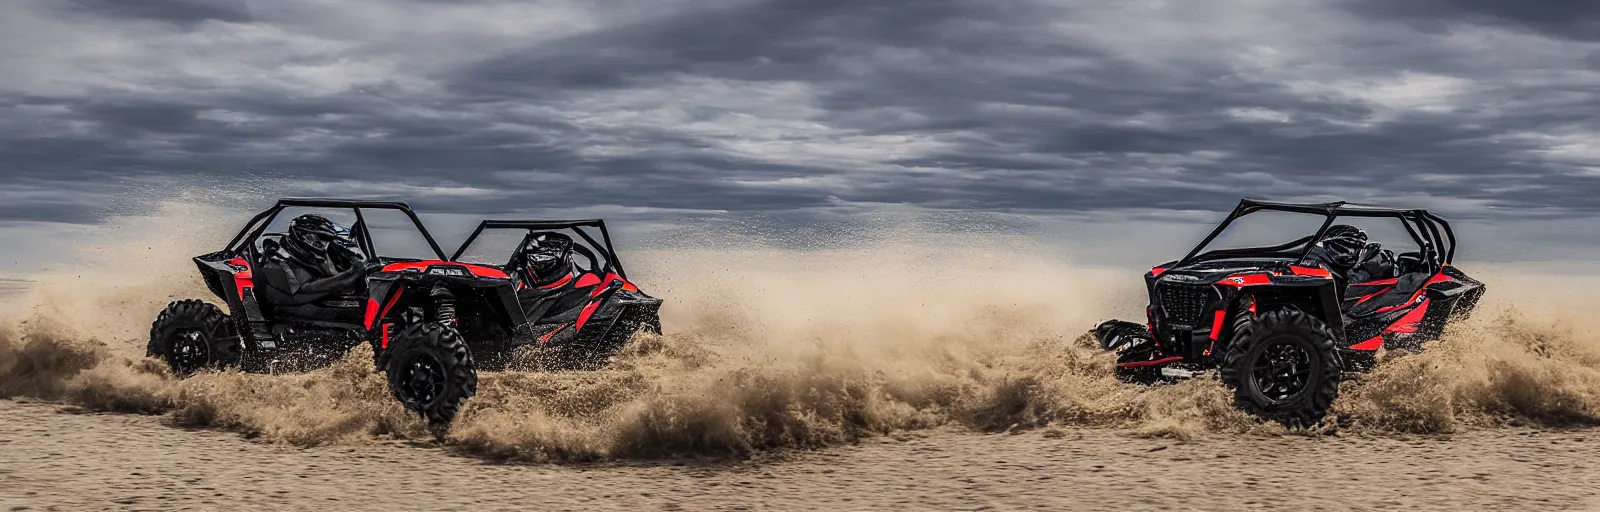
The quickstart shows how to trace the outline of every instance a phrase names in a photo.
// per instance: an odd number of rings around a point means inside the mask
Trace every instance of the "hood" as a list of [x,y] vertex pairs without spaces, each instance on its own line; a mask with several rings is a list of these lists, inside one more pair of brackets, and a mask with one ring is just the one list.
[[1216,283],[1237,275],[1262,273],[1272,276],[1305,276],[1328,277],[1328,271],[1320,266],[1310,266],[1292,265],[1289,260],[1277,259],[1261,259],[1257,260],[1226,260],[1198,262],[1180,266],[1172,262],[1155,267],[1147,275],[1146,279],[1200,284],[1207,283]]

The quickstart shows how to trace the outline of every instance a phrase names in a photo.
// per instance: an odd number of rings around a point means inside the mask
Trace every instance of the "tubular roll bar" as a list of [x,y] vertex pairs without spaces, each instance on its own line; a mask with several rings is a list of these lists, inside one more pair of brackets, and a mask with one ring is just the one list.
[[417,229],[424,237],[431,249],[440,260],[446,259],[443,251],[427,229],[407,203],[398,201],[332,199],[320,198],[284,198],[277,201],[274,206],[254,216],[236,236],[227,245],[225,251],[236,255],[245,248],[243,242],[252,241],[260,236],[282,210],[292,207],[323,208],[347,208],[352,209],[358,221],[352,228],[352,235],[356,237],[358,244],[371,255],[374,251],[373,243],[361,209],[379,209],[398,210],[408,217]]
[[[1278,211],[1325,216],[1325,220],[1297,257],[1297,261],[1304,260],[1315,245],[1339,217],[1397,218],[1422,251],[1431,270],[1435,272],[1452,261],[1455,253],[1456,239],[1454,232],[1446,221],[1422,209],[1399,209],[1354,205],[1343,202],[1301,204],[1242,199],[1233,211],[1177,264],[1182,265],[1192,263],[1197,257],[1202,255],[1201,251],[1223,233],[1230,224],[1243,216],[1263,211]],[[1259,251],[1264,254],[1280,247],[1229,250],[1246,252]]]
[[[448,260],[457,261],[485,229],[524,229],[530,232],[537,230],[555,230],[570,229],[584,239],[590,246],[603,249],[605,253],[606,267],[614,269],[619,276],[627,280],[627,275],[616,255],[609,232],[603,220],[597,219],[585,220],[553,220],[549,221],[527,220],[486,220],[481,222]],[[603,242],[598,241],[579,227],[591,227],[598,228],[602,236]],[[526,237],[518,247],[526,243]]]

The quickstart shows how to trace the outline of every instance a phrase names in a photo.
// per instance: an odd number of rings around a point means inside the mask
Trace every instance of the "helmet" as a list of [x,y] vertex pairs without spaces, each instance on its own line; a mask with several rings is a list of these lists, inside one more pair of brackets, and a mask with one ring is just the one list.
[[1318,243],[1326,252],[1330,258],[1333,265],[1347,268],[1355,266],[1361,259],[1362,253],[1367,246],[1368,236],[1364,230],[1354,226],[1340,224],[1329,227],[1323,237]]
[[347,229],[318,214],[304,214],[292,220],[283,244],[290,254],[304,263],[319,265],[327,258],[329,245],[339,238],[342,233],[349,233]]
[[564,234],[553,232],[543,232],[531,235],[530,239],[523,248],[522,253],[525,267],[541,282],[566,270],[569,264],[573,241],[571,237]]

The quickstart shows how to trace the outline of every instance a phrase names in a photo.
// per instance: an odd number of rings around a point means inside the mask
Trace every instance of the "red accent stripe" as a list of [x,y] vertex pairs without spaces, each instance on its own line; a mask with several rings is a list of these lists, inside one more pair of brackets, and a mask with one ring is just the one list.
[[246,267],[246,270],[237,272],[233,274],[234,281],[237,295],[242,302],[245,292],[253,288],[253,271],[248,261],[240,256],[228,261],[228,263]]
[[1422,303],[1410,312],[1385,329],[1384,333],[1413,333],[1417,331],[1418,325],[1425,315],[1429,304],[1429,299],[1424,299]]
[[616,273],[609,273],[602,283],[591,292],[591,297],[597,297],[606,290],[608,285],[612,282],[621,279]]
[[1393,289],[1390,287],[1385,287],[1379,291],[1362,297],[1356,304],[1358,305],[1387,292]]
[[1220,333],[1222,329],[1226,314],[1224,310],[1217,310],[1215,313],[1213,326],[1210,335],[1210,339],[1214,341],[1218,340]]
[[573,276],[570,273],[561,279],[553,283],[546,285],[537,287],[540,289],[550,289],[557,288],[564,285],[568,283],[572,280]]
[[600,283],[600,278],[592,273],[584,273],[578,280],[575,286],[579,288],[593,286]]
[[1331,277],[1331,273],[1326,269],[1318,267],[1308,267],[1292,265],[1289,268],[1293,274],[1300,275],[1308,275],[1326,277]]
[[[377,318],[386,318],[390,310],[398,301],[404,291],[404,288],[395,289],[395,292],[389,301],[385,305],[379,314]],[[369,320],[368,325],[370,330],[371,321]]]
[[[1426,285],[1449,281],[1454,279],[1441,273],[1434,275],[1405,302],[1397,305],[1378,309],[1374,313],[1384,313],[1396,311],[1406,307],[1417,301],[1426,290]],[[1360,285],[1375,284],[1396,284],[1398,279],[1391,279],[1382,281],[1375,281],[1367,283],[1360,283]]]
[[500,270],[485,266],[440,260],[425,260],[413,262],[400,262],[387,265],[382,268],[382,272],[396,272],[409,270],[422,271],[432,265],[453,265],[463,267],[476,276],[489,278],[506,279],[510,277]]
[[379,303],[373,298],[369,298],[365,309],[364,318],[364,327],[371,330],[374,321],[379,310]]
[[1118,366],[1123,367],[1141,367],[1150,366],[1183,360],[1183,357],[1179,356],[1173,356],[1155,360],[1126,363],[1119,363]]
[[381,348],[386,349],[388,348],[390,335],[389,332],[393,324],[383,324],[381,327]]
[[1152,269],[1150,273],[1153,277],[1157,277],[1164,273],[1168,269],[1157,267]]
[[1396,305],[1377,309],[1374,313],[1386,313],[1400,310],[1413,305],[1413,303],[1417,301],[1426,290],[1426,288],[1419,288],[1413,295],[1404,302]]
[[564,324],[556,329],[539,338],[540,344],[548,343],[549,340],[558,333],[564,330],[567,326],[572,324]]
[[417,262],[404,262],[394,263],[387,265],[382,268],[382,272],[397,272],[407,270],[412,270],[421,271],[435,262],[425,261],[419,261]]
[[1373,351],[1381,348],[1384,342],[1384,338],[1380,335],[1351,346],[1350,349],[1368,351]]
[[582,328],[600,305],[600,301],[592,301],[582,311],[576,322],[575,329],[581,330]]
[[[1392,278],[1388,279],[1378,280],[1358,283],[1352,283],[1348,286],[1363,286],[1386,285],[1394,285],[1398,283],[1398,278]],[[1441,272],[1432,276],[1425,284],[1433,284],[1452,280],[1454,279],[1446,275]]]

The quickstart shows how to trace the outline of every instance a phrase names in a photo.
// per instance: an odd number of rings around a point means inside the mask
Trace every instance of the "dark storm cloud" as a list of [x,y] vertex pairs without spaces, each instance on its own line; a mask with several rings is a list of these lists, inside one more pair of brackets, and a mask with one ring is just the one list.
[[1448,27],[1452,23],[1462,22],[1501,25],[1545,33],[1559,37],[1600,42],[1600,3],[1584,0],[1420,0],[1398,1],[1376,0],[1347,0],[1345,7],[1353,12],[1378,19],[1397,20],[1435,29]]
[[[62,191],[84,182],[222,183],[264,177],[271,194],[404,196],[424,209],[471,213],[610,205],[657,210],[763,211],[893,203],[962,210],[1085,211],[1125,208],[1226,210],[1241,196],[1293,199],[1416,200],[1469,216],[1570,216],[1600,213],[1600,107],[1593,12],[1570,7],[1460,0],[1381,2],[1331,0],[1290,6],[1243,2],[1145,4],[958,1],[855,1],[609,2],[585,5],[586,13],[521,2],[111,2],[79,0],[70,13],[44,1],[8,4],[0,30],[37,43],[0,78],[0,174]],[[18,193],[0,208],[0,219],[88,221],[68,200]],[[103,47],[49,39],[65,29],[106,40]],[[89,201],[113,192],[100,187],[78,194]],[[145,19],[184,26],[157,29]]]
[[[882,2],[860,2],[845,0],[777,0],[686,13],[591,33],[519,50],[466,67],[451,77],[451,84],[463,91],[497,93],[510,97],[564,88],[615,88],[657,81],[669,74],[686,73],[761,81],[787,80],[827,82],[844,79],[840,67],[875,49],[902,48],[920,51],[972,53],[986,51],[1000,52],[1028,37],[1025,30],[1041,20],[1027,16],[1039,8],[1020,2],[1008,4],[949,0],[901,0]],[[998,40],[964,37],[960,29],[970,24],[992,27]]]
[[160,21],[182,25],[190,25],[210,20],[233,22],[247,22],[253,19],[247,6],[243,0],[69,0],[68,4],[75,8],[103,15]]

